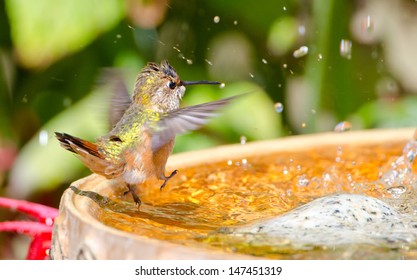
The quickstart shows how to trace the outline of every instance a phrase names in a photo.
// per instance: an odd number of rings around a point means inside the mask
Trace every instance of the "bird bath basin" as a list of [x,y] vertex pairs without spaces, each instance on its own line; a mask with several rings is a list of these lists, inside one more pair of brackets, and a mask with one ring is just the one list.
[[167,172],[178,168],[179,172],[161,192],[158,181],[151,181],[137,188],[143,204],[139,212],[129,195],[123,196],[125,189],[98,175],[92,175],[74,182],[62,196],[59,215],[55,221],[51,254],[53,259],[239,259],[262,258],[287,259],[417,259],[417,207],[414,175],[412,171],[416,141],[411,141],[415,129],[389,129],[286,137],[281,139],[226,146],[174,155],[168,161]]

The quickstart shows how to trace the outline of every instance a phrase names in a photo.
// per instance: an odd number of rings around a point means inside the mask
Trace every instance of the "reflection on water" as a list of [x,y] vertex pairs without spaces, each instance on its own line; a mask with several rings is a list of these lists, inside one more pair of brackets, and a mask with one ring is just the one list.
[[141,235],[191,246],[220,248],[227,251],[235,251],[272,258],[417,258],[414,240],[408,240],[377,246],[370,244],[343,244],[336,246],[319,246],[306,244],[302,247],[296,246],[284,238],[277,236],[259,236],[268,242],[251,243],[242,235],[224,235],[224,228],[244,226],[254,221],[280,215],[323,196],[342,193],[365,195],[380,199],[402,214],[408,215],[414,223],[417,207],[414,199],[415,175],[412,171],[413,163],[417,149],[416,141],[410,141],[403,150],[404,142],[393,144],[354,147],[349,145],[316,148],[299,153],[282,153],[259,157],[249,157],[244,159],[246,164],[234,164],[243,161],[237,159],[180,170],[163,191],[159,191],[158,184],[142,186],[138,191],[143,202],[139,212],[129,196],[124,197],[122,188],[107,198],[86,192],[80,194],[89,197],[97,202],[101,208],[97,213],[97,218],[106,225],[125,231]]

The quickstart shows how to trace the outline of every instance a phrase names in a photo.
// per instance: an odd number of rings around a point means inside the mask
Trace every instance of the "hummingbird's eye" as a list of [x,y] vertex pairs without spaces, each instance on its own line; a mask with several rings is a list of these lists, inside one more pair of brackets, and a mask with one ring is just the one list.
[[171,89],[175,89],[177,85],[175,82],[170,81],[168,84],[168,87]]

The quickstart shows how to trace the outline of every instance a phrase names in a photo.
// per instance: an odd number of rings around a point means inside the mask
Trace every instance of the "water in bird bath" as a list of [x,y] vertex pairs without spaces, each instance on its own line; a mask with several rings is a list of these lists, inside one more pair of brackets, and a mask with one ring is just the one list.
[[139,212],[129,197],[123,197],[124,188],[115,186],[109,196],[110,200],[101,200],[86,193],[80,193],[101,202],[102,207],[95,211],[96,218],[105,224],[117,229],[156,239],[168,241],[198,248],[210,248],[271,258],[417,258],[416,244],[417,236],[417,204],[415,199],[416,175],[412,172],[417,151],[417,141],[413,139],[406,143],[402,141],[369,145],[326,145],[289,152],[281,152],[205,164],[182,169],[162,192],[152,181],[139,189],[143,203]]

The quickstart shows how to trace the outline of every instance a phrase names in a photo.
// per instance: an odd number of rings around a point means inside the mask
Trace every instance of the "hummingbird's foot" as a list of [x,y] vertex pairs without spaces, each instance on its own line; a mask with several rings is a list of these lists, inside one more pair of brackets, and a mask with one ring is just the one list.
[[179,170],[175,170],[168,176],[164,176],[164,181],[160,188],[161,191],[166,185],[169,179],[170,179],[179,172],[177,171]]
[[132,195],[134,201],[138,208],[140,207],[141,203],[141,201],[135,191],[135,190],[134,186],[130,185],[127,185],[128,190],[124,192],[124,196],[125,195],[130,192]]

